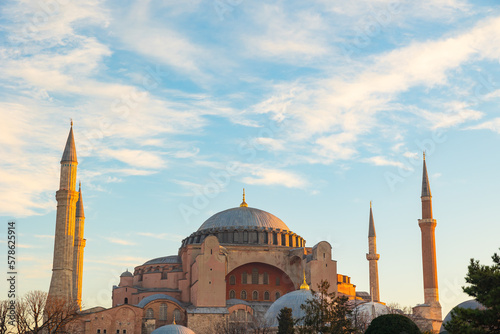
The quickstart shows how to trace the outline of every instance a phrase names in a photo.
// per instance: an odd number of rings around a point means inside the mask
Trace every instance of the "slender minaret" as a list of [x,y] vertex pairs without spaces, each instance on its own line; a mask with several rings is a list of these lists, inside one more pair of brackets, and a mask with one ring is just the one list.
[[61,163],[60,185],[59,189],[56,193],[57,207],[54,247],[54,251],[52,275],[49,292],[49,297],[62,298],[69,301],[73,299],[73,252],[75,233],[75,223],[76,205],[79,195],[75,188],[76,184],[77,160],[73,130],[71,121],[71,127],[62,158]]
[[435,228],[437,224],[435,219],[433,219],[432,208],[432,199],[427,170],[424,151],[423,160],[423,166],[422,189],[421,197],[422,209],[422,219],[419,219],[419,225],[421,230],[422,242],[422,251],[423,271],[424,289],[425,303],[433,307],[441,307],[439,303],[437,268],[436,253],[435,236]]
[[380,256],[376,251],[376,235],[373,216],[372,208],[372,204],[370,201],[369,231],[368,235],[369,253],[366,254],[366,257],[369,262],[370,292],[371,290],[372,301],[376,302],[380,302],[379,288],[378,269],[378,262]]
[[79,196],[78,200],[76,204],[75,235],[74,243],[73,266],[73,299],[78,305],[81,309],[82,294],[83,262],[84,249],[86,241],[84,238],[84,226],[85,220],[83,203],[81,187],[81,182],[79,185]]

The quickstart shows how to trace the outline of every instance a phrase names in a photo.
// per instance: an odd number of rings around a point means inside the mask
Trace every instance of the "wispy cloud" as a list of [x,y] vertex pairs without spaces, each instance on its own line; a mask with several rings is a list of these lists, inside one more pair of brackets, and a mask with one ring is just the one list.
[[137,243],[127,240],[115,237],[104,237],[104,239],[112,243],[122,245],[130,246],[132,245],[136,245]]
[[138,232],[137,234],[142,236],[147,237],[158,239],[174,241],[181,241],[186,237],[169,233],[156,233],[142,232]]
[[288,188],[305,188],[308,184],[305,178],[293,172],[280,169],[262,167],[260,166],[252,166],[252,168],[248,169],[248,174],[253,176],[243,177],[242,182],[247,184],[258,185],[275,185],[284,186]]

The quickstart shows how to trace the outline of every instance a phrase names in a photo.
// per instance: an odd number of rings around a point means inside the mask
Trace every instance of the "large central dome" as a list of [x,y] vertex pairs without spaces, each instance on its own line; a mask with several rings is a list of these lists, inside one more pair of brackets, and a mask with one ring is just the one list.
[[238,207],[230,209],[215,214],[205,221],[200,227],[198,231],[215,228],[218,229],[223,228],[267,228],[284,230],[289,231],[288,226],[280,219],[272,214],[265,211],[254,208],[246,207]]

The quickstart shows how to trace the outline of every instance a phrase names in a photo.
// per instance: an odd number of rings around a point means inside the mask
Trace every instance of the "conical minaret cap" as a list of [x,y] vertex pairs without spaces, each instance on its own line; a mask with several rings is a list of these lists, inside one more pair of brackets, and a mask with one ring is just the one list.
[[79,196],[78,200],[76,204],[76,212],[75,216],[78,217],[85,217],[84,214],[84,210],[82,194],[81,187],[81,182],[79,185]]
[[431,197],[431,192],[430,187],[427,170],[426,166],[425,153],[424,151],[423,158],[423,167],[422,186],[422,190],[421,197]]
[[376,235],[374,223],[372,208],[372,204],[370,200],[370,208],[369,225],[369,230],[368,237],[376,237]]
[[77,162],[77,158],[76,151],[75,143],[72,126],[73,122],[71,120],[71,126],[67,141],[61,161],[61,163],[64,162]]

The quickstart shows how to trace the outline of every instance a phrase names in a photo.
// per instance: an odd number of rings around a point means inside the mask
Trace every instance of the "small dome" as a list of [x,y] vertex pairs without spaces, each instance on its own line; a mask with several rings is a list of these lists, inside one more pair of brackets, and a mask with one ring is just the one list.
[[119,276],[121,277],[133,277],[133,274],[132,273],[128,271],[128,269]]
[[282,308],[287,307],[292,309],[292,317],[296,320],[305,316],[305,312],[301,309],[301,305],[306,303],[306,301],[313,298],[312,292],[309,290],[304,289],[291,292],[284,295],[275,301],[270,307],[266,313],[265,316],[266,321],[273,327],[278,327],[278,322],[277,318]]
[[443,320],[443,323],[441,329],[441,333],[449,333],[444,329],[444,324],[445,324],[451,320],[451,313],[455,308],[476,309],[482,310],[486,309],[483,305],[474,299],[473,299],[461,303],[454,307],[446,316]]
[[387,306],[380,303],[374,302],[368,302],[360,304],[353,309],[353,314],[356,314],[356,316],[360,316],[371,321],[373,319],[381,315],[388,314],[389,312],[388,308]]
[[172,325],[168,325],[160,327],[153,331],[152,334],[196,334],[192,330],[183,326],[174,324],[170,324]]
[[212,216],[203,223],[197,231],[214,228],[229,228],[233,227],[238,228],[250,227],[251,228],[264,228],[279,229],[288,231],[289,229],[285,223],[277,217],[265,211],[254,208],[246,207],[245,206],[229,209],[218,213]]

